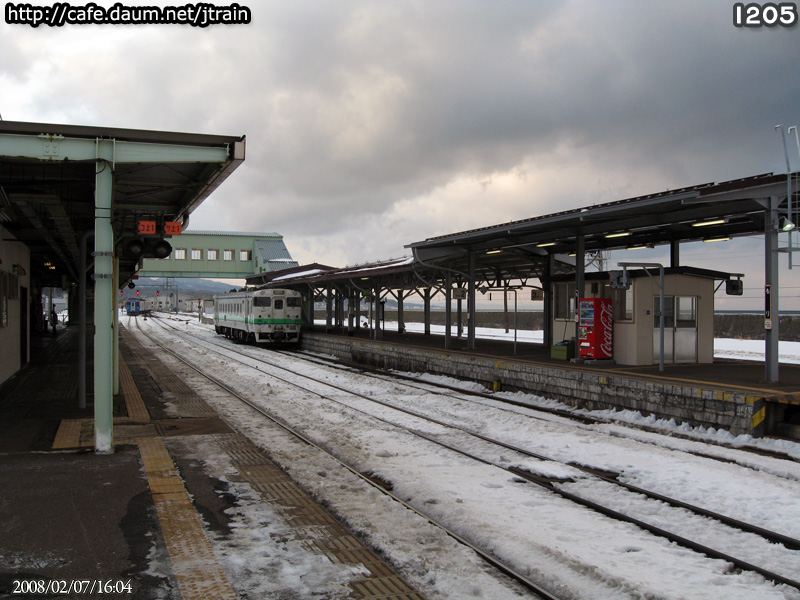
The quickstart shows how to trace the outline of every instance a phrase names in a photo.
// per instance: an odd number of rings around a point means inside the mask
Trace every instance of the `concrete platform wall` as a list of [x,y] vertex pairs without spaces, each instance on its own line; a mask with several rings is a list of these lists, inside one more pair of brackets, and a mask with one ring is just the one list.
[[571,406],[592,410],[629,409],[693,425],[726,429],[735,434],[763,435],[764,415],[764,401],[761,397],[673,380],[650,380],[613,373],[603,373],[600,369],[560,368],[545,364],[481,355],[432,349],[387,342],[380,342],[308,332],[302,339],[302,349],[380,368],[439,374],[478,382],[490,389],[496,381],[506,391],[522,391],[561,401]]

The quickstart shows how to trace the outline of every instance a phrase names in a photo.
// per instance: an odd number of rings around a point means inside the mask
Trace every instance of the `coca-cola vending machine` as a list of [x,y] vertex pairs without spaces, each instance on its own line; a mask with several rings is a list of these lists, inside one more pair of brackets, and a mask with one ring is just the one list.
[[613,355],[613,319],[612,302],[610,298],[585,298],[579,300],[579,357],[595,359],[611,359]]

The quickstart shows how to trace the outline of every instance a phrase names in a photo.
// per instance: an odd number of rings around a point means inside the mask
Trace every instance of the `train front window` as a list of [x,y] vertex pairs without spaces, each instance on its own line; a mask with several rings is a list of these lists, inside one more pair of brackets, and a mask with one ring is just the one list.
[[283,299],[277,299],[276,297],[274,304],[274,308],[277,310],[283,309]]
[[300,307],[300,298],[294,297],[289,297],[291,298],[287,298],[287,307],[292,308],[296,308]]
[[272,301],[272,297],[254,297],[253,302],[254,307],[263,307],[267,308],[271,307]]

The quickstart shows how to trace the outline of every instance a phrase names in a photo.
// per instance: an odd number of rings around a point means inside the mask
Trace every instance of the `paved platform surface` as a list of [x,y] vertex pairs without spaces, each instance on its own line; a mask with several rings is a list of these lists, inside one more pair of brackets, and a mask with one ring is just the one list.
[[[212,541],[225,535],[230,526],[231,497],[224,482],[207,474],[197,448],[214,449],[216,462],[223,458],[233,481],[247,483],[293,530],[292,539],[320,557],[354,573],[344,597],[355,599],[424,600],[423,596],[344,528],[246,438],[232,429],[152,352],[123,331],[121,340],[120,393],[114,400],[114,453],[102,455],[93,453],[92,389],[89,377],[87,409],[77,409],[77,329],[69,328],[58,336],[37,338],[31,342],[36,354],[30,364],[0,388],[0,521],[5,525],[0,540],[0,597],[171,599],[179,600],[253,598],[252,592],[239,589],[215,552]],[[289,589],[268,598],[299,597]],[[51,593],[55,587],[72,586],[69,593]],[[14,595],[15,589],[34,592],[31,596]],[[110,593],[98,594],[98,584]],[[91,375],[91,346],[87,368]],[[38,592],[32,585],[49,586]]]
[[[800,365],[780,363],[779,368],[779,382],[766,382],[764,362],[728,359],[715,359],[714,364],[666,364],[664,371],[660,373],[658,365],[632,366],[590,362],[580,365],[551,358],[549,348],[541,344],[518,342],[515,354],[513,341],[476,339],[476,350],[467,350],[466,333],[463,338],[452,337],[452,351],[508,358],[512,357],[516,360],[540,363],[563,368],[572,368],[580,370],[599,370],[658,380],[668,380],[702,383],[706,386],[729,389],[736,388],[760,392],[767,396],[800,395]],[[387,329],[383,334],[383,341],[444,350],[444,336],[405,332],[399,333],[395,330]],[[356,331],[353,337],[369,339],[369,331],[362,329]],[[334,335],[347,335],[346,330],[338,331],[334,329],[327,333]],[[325,333],[325,327],[318,325],[313,328],[314,333]]]

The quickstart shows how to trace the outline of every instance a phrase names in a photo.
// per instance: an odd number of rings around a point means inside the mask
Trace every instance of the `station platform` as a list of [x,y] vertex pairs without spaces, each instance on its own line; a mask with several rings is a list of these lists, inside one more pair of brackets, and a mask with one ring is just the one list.
[[403,332],[387,328],[380,340],[371,339],[371,332],[365,328],[356,329],[349,335],[345,328],[327,330],[321,325],[316,325],[305,332],[302,344],[304,349],[383,368],[440,374],[479,382],[489,388],[529,392],[591,410],[628,409],[696,425],[726,429],[735,434],[772,435],[795,437],[798,430],[797,424],[785,423],[786,406],[800,406],[800,365],[780,363],[778,382],[766,382],[764,362],[716,358],[712,364],[666,364],[662,373],[658,365],[632,366],[614,364],[609,361],[588,361],[582,364],[552,358],[549,347],[536,343],[513,341],[477,338],[475,350],[468,350],[466,337],[451,336],[451,349],[444,349],[444,335]]
[[[579,370],[601,370],[610,372],[657,379],[668,379],[678,381],[702,382],[706,385],[756,390],[770,395],[800,393],[800,365],[780,363],[780,382],[770,383],[765,381],[764,362],[733,359],[715,359],[712,364],[665,364],[665,372],[659,372],[659,364],[641,366],[619,365],[608,362],[587,362],[582,365],[550,357],[550,348],[542,344],[518,341],[516,351],[512,340],[485,339],[477,338],[475,350],[467,350],[466,334],[460,338],[453,334],[449,351],[506,358]],[[434,350],[444,350],[444,336],[435,334],[427,335],[408,331],[400,333],[391,329],[385,329],[382,342],[397,343]],[[331,330],[327,333],[365,340],[371,340],[369,329],[360,328],[351,336],[344,330]],[[326,334],[325,326],[316,325],[307,331],[317,334]]]
[[[91,339],[89,335],[87,409],[77,407],[77,328],[71,327],[54,336],[32,339],[33,361],[0,388],[0,518],[5,532],[0,537],[0,598],[84,598],[95,597],[172,600],[305,597],[307,586],[297,572],[297,591],[281,579],[284,588],[265,596],[243,588],[232,565],[246,569],[247,557],[220,556],[219,546],[234,526],[229,509],[238,504],[230,482],[247,485],[253,496],[248,502],[262,503],[291,533],[270,541],[276,545],[295,544],[344,572],[341,597],[357,599],[422,600],[423,596],[365,546],[244,436],[232,430],[199,395],[124,329],[120,341],[120,394],[114,398],[114,453],[94,453],[91,387]],[[213,462],[226,472],[225,479],[209,474],[202,452],[214,451]]]

